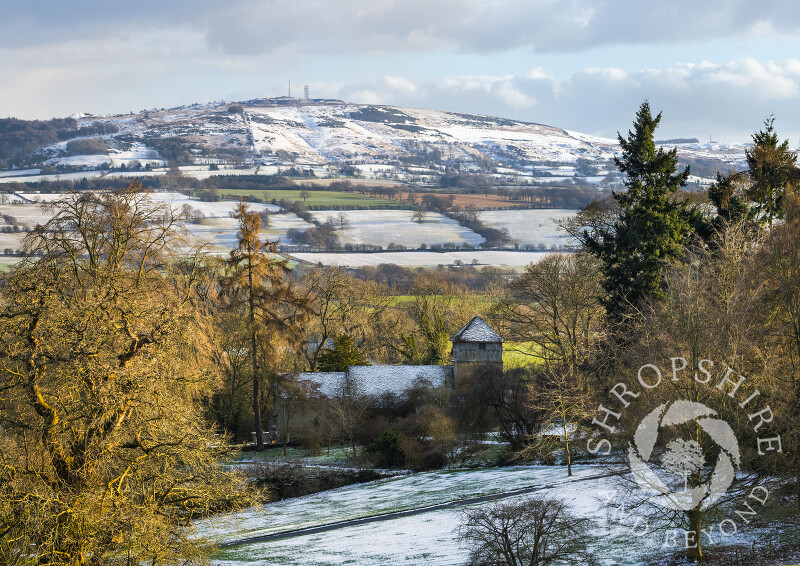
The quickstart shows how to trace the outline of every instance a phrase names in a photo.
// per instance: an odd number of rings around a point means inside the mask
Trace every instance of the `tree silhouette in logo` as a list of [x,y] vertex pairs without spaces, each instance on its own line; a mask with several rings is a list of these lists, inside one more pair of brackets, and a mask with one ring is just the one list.
[[[736,437],[726,421],[713,417],[718,413],[703,404],[691,401],[681,400],[670,404],[663,404],[656,408],[641,421],[634,435],[634,441],[629,447],[628,455],[634,478],[641,489],[658,494],[651,501],[669,509],[687,511],[712,504],[726,492],[735,478],[735,470],[740,464],[740,454]],[[695,440],[676,439],[668,443],[660,459],[662,472],[684,478],[684,490],[674,492],[648,464],[659,439],[661,429],[694,423],[720,448],[716,463],[708,481],[690,487],[688,479],[695,474],[699,479],[706,463],[701,445]]]
[[684,490],[688,492],[688,479],[690,475],[700,472],[705,464],[705,459],[702,452],[702,448],[699,443],[694,440],[687,441],[679,438],[671,441],[667,446],[665,453],[661,457],[662,468],[668,473],[680,477],[684,483]]

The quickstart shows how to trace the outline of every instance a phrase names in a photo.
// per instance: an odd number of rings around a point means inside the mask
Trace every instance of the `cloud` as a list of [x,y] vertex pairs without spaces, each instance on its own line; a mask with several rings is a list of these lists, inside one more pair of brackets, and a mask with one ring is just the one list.
[[424,107],[464,112],[475,112],[525,120],[610,137],[627,130],[640,103],[647,98],[655,110],[664,110],[658,137],[697,137],[705,140],[710,134],[721,141],[748,141],[750,134],[758,129],[767,115],[776,113],[776,124],[783,137],[800,138],[800,120],[795,111],[800,90],[800,60],[792,59],[781,62],[745,59],[722,64],[681,64],[666,68],[627,72],[617,68],[587,68],[561,80],[539,68],[517,75],[495,76],[452,76],[409,86],[410,80],[396,78],[336,87],[335,94],[344,99],[366,103]]
[[766,0],[756,3],[745,0],[677,0],[655,3],[638,0],[470,0],[383,0],[369,3],[358,0],[233,0],[224,3],[208,0],[148,0],[110,4],[98,0],[22,2],[4,1],[0,32],[0,45],[17,46],[56,43],[79,38],[117,38],[161,30],[165,35],[181,28],[202,34],[209,49],[234,54],[276,54],[387,53],[437,50],[450,52],[493,53],[522,48],[537,52],[577,52],[599,46],[686,42],[719,38],[780,36],[798,38],[800,27],[800,4],[778,0]]

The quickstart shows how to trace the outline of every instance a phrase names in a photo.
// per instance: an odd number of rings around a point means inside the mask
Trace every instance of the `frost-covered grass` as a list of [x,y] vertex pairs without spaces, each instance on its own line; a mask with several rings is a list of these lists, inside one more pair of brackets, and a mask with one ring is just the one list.
[[[484,241],[483,237],[462,226],[456,221],[436,213],[426,213],[423,223],[413,222],[411,210],[355,210],[342,212],[347,216],[348,226],[336,231],[342,243],[369,244],[387,247],[392,243],[412,248],[416,248],[424,244],[428,246],[438,244],[455,243],[460,244],[467,243],[476,247]],[[319,211],[312,214],[321,222],[325,222],[329,217],[338,222],[341,213],[337,211]]]
[[18,263],[22,259],[18,256],[0,256],[0,271],[4,271],[8,270]]
[[[614,478],[591,478],[603,470],[593,466],[575,465],[573,478],[567,478],[564,467],[531,466],[469,471],[432,472],[356,485],[292,500],[286,500],[236,514],[212,526],[206,521],[197,534],[215,535],[217,540],[231,541],[264,534],[340,521],[353,517],[433,504],[448,500],[512,490],[528,485],[549,485],[535,494],[562,500],[574,514],[592,521],[590,550],[599,565],[649,565],[666,563],[666,557],[682,549],[664,547],[665,533],[656,530],[637,537],[630,531],[634,516],[629,509],[627,518],[621,522],[619,512],[609,510],[602,499],[615,482]],[[221,549],[211,561],[218,566],[253,564],[322,566],[348,564],[375,566],[402,564],[413,566],[445,566],[467,563],[467,549],[459,544],[456,531],[467,507],[455,507],[318,533]],[[766,546],[765,539],[785,543],[797,539],[793,527],[789,525],[784,533],[767,528],[742,530],[721,545]],[[706,548],[712,554],[721,540],[718,536],[714,544]],[[503,501],[511,502],[527,496],[516,496]],[[477,503],[469,507],[485,506],[491,503]]]
[[472,264],[479,266],[487,265],[517,269],[522,268],[531,263],[536,263],[548,254],[544,252],[503,251],[493,251],[473,250],[467,251],[430,252],[423,251],[403,252],[349,253],[293,253],[292,257],[315,264],[319,262],[325,265],[334,265],[355,267],[368,266],[376,266],[382,264],[394,264],[403,266],[422,267],[435,267],[442,265]]
[[564,219],[575,214],[577,210],[563,209],[526,209],[522,210],[491,210],[479,212],[479,218],[484,224],[497,229],[507,229],[512,240],[521,244],[532,245],[541,245],[551,248],[570,245],[574,243],[569,240],[564,232],[558,230],[556,222]]
[[[237,513],[204,521],[198,525],[198,533],[218,541],[227,541],[275,533],[288,530],[306,528],[344,520],[394,512],[533,486],[566,479],[566,469],[561,467],[543,466],[518,466],[502,468],[466,470],[443,470],[390,478],[268,504]],[[581,476],[597,475],[599,468],[586,466],[577,472]]]
[[249,464],[262,462],[300,464],[307,466],[346,466],[350,464],[349,456],[351,452],[349,448],[340,446],[326,448],[319,455],[311,456],[306,449],[292,446],[286,448],[288,454],[284,457],[282,447],[274,448],[259,452],[243,452],[232,464]]

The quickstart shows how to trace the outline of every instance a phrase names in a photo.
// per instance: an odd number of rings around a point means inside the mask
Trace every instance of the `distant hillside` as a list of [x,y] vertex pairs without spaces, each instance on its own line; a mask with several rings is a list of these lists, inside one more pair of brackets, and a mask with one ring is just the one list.
[[[555,179],[585,178],[594,183],[615,170],[611,160],[618,147],[616,141],[538,124],[488,116],[430,110],[351,104],[337,100],[302,100],[283,97],[231,103],[198,104],[186,107],[147,111],[129,115],[97,116],[85,114],[47,122],[28,122],[12,119],[0,120],[0,170],[46,168],[41,173],[109,169],[201,165],[211,168],[293,166],[302,172],[326,166],[328,172],[350,176],[367,172],[374,177],[404,180],[408,175],[441,177],[447,174],[485,174],[499,176],[509,183],[549,181]],[[743,147],[696,143],[695,139],[665,140],[669,144],[678,144],[679,153],[689,161],[706,163],[710,169],[730,169],[743,161]]]

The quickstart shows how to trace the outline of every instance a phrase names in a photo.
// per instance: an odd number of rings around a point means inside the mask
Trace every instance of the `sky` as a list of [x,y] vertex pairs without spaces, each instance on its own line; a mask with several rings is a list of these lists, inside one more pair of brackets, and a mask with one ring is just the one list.
[[664,114],[656,138],[695,137],[702,141],[747,142],[773,113],[777,132],[795,149],[800,145],[800,2],[792,0],[467,0],[144,0],[119,2],[115,0],[41,0],[34,2],[0,0],[0,117],[44,119],[77,113],[110,114],[222,100],[233,101],[287,95],[290,82],[293,96],[301,96],[307,84],[311,97],[492,115],[534,122],[606,137],[627,131],[642,100]]

